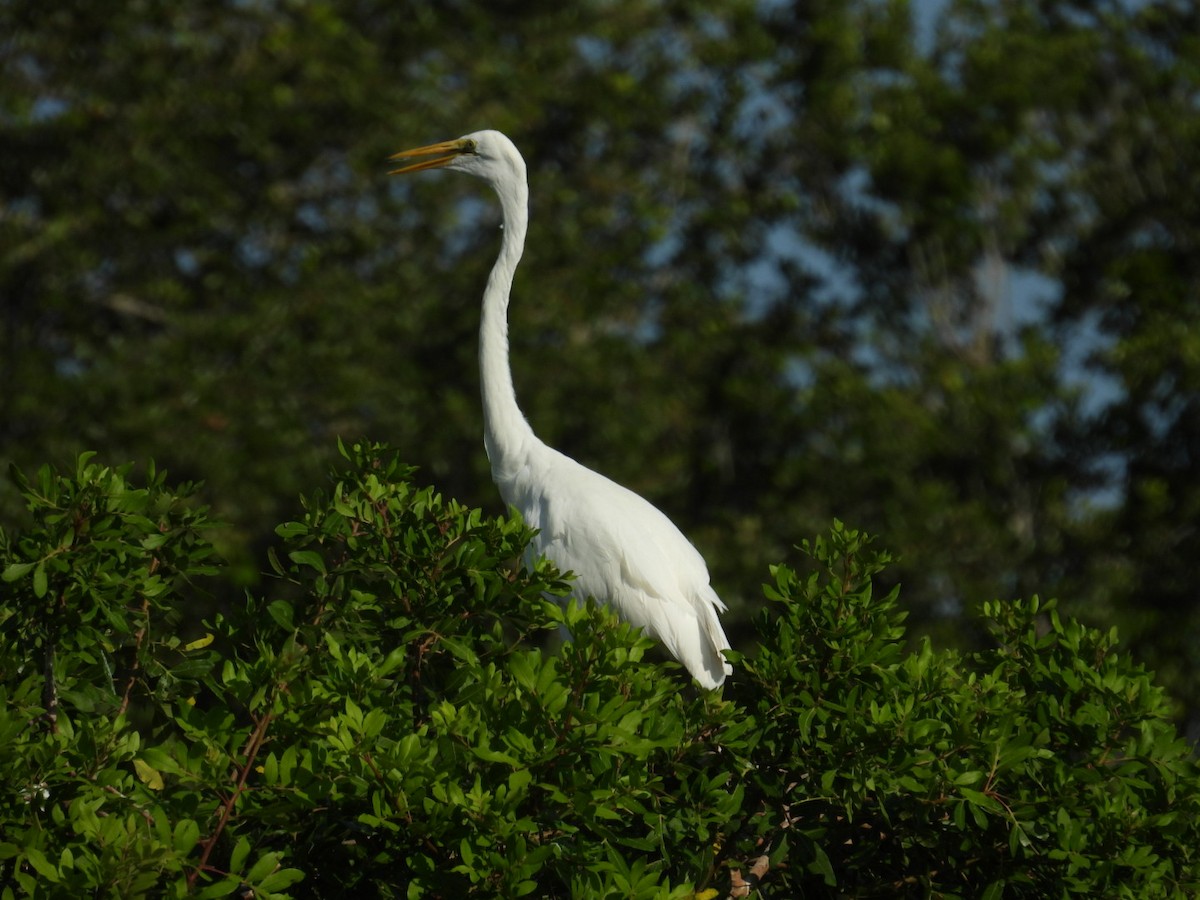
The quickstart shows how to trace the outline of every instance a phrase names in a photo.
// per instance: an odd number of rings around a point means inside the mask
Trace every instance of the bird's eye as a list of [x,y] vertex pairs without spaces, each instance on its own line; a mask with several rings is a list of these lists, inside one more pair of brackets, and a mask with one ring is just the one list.
[[473,154],[477,153],[477,142],[472,139],[465,139],[462,144],[462,151],[464,152]]

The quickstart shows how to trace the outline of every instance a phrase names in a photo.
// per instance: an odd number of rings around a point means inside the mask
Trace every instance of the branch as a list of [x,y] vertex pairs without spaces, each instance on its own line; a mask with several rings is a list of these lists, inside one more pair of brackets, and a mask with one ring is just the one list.
[[131,295],[121,293],[91,300],[96,305],[104,307],[120,315],[135,317],[158,324],[163,324],[167,322],[169,317],[163,309]]
[[[149,629],[150,605],[149,597],[144,597],[141,611],[143,616],[142,625],[135,634],[134,654],[129,676],[124,689],[122,699],[118,711],[118,715],[124,715],[127,711],[130,704],[132,692],[137,682],[139,673],[141,669],[140,655]],[[156,567],[157,560],[153,561],[150,572],[153,572]]]
[[267,730],[273,717],[268,711],[256,723],[255,728],[248,740],[246,750],[246,760],[238,772],[238,778],[233,790],[222,804],[218,823],[212,834],[202,842],[204,846],[200,860],[187,879],[189,891],[193,888],[200,872],[205,870],[212,852],[231,816],[238,799],[245,790],[249,774],[253,769],[256,756],[265,740]]

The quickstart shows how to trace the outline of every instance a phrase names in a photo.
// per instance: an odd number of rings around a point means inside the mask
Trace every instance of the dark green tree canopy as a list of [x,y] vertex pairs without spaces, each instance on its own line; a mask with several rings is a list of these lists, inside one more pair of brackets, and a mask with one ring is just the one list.
[[[917,627],[982,639],[960,617],[991,599],[1043,592],[1094,623],[1116,623],[1180,698],[1195,696],[1197,676],[1200,415],[1198,15],[1193,3],[948,2],[934,19],[917,4],[748,2],[384,3],[54,4],[17,0],[0,8],[0,457],[29,469],[95,448],[108,460],[153,458],[185,480],[199,480],[217,516],[234,524],[219,549],[232,563],[212,592],[223,603],[257,583],[272,528],[327,468],[337,435],[387,440],[430,481],[470,504],[499,511],[481,448],[474,341],[478,297],[495,245],[496,210],[476,185],[443,178],[400,184],[385,178],[385,157],[395,149],[491,126],[511,135],[530,162],[534,222],[512,309],[515,382],[532,424],[547,441],[657,501],[703,549],[723,596],[739,601],[746,635],[762,568],[836,516],[874,532],[901,557],[888,576],[902,582]],[[0,514],[10,524],[22,518],[15,491],[3,489]]]

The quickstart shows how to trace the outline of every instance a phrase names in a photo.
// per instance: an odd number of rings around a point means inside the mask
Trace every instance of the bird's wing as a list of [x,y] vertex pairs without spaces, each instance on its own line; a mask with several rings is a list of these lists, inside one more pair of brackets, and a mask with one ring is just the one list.
[[[664,514],[637,494],[555,452],[553,465],[542,472],[537,518],[543,542],[560,552],[554,560],[570,561],[570,567],[581,576],[588,576],[592,568],[604,571],[611,582],[616,577],[626,586],[662,597],[697,594],[710,583],[707,568],[701,555]],[[603,600],[603,591],[594,594]]]
[[529,524],[540,530],[534,548],[555,562],[561,569],[575,572],[575,593],[594,597],[614,607],[621,617],[662,641],[703,685],[714,688],[731,669],[719,654],[729,645],[716,614],[726,608],[709,584],[708,570],[700,554],[665,515],[638,495],[552,450],[530,470],[537,473],[514,492],[512,502],[522,510]]

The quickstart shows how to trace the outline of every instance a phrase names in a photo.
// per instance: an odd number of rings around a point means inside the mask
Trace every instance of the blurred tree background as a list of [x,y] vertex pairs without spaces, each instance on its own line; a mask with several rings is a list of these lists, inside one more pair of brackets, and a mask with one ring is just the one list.
[[[1063,611],[1096,625],[1114,624],[1196,723],[1200,637],[1200,10],[1191,2],[827,2],[655,0],[540,2],[69,2],[7,0],[0,11],[0,458],[29,470],[95,448],[108,463],[154,458],[176,480],[203,479],[203,497],[231,527],[220,540],[231,565],[216,602],[236,602],[261,576],[274,528],[335,461],[337,436],[388,441],[444,493],[498,511],[482,448],[475,343],[479,296],[494,255],[499,211],[482,185],[457,177],[386,178],[388,153],[490,126],[510,134],[530,162],[533,222],[511,309],[515,379],[524,410],[543,439],[653,499],[696,541],[731,606],[734,645],[770,564],[836,517],[872,532],[902,557],[896,572],[916,629],[970,644],[962,613],[994,598],[1059,595]],[[0,519],[20,522],[16,488],[0,487]]]

